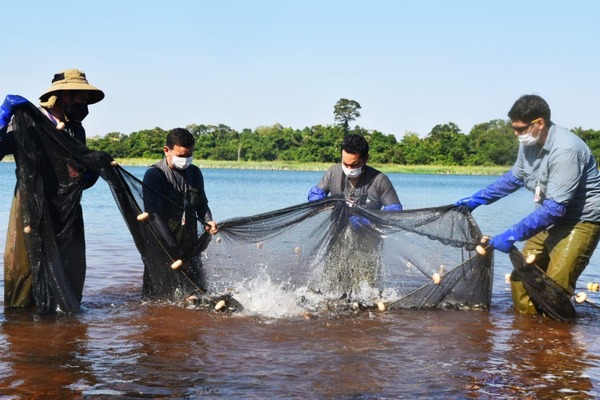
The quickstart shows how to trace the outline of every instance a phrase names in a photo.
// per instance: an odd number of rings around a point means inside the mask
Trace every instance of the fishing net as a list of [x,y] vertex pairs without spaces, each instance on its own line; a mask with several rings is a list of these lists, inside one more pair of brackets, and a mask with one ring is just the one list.
[[[141,183],[116,164],[107,153],[90,150],[73,137],[61,131],[39,110],[32,103],[26,103],[16,108],[11,124],[15,145],[14,153],[16,165],[17,181],[16,193],[20,196],[22,231],[8,233],[23,236],[27,252],[28,266],[17,266],[22,270],[10,272],[33,276],[31,296],[40,313],[60,311],[71,312],[79,310],[86,270],[84,233],[80,202],[83,192],[89,185],[90,176],[100,176],[107,182],[145,264],[143,292],[149,298],[179,299],[194,292],[202,291],[203,280],[200,259],[201,251],[210,238],[203,236],[196,247],[183,253],[166,226],[158,216],[143,214],[143,192]],[[187,260],[178,271],[170,267],[173,262],[183,259]]]
[[[378,306],[385,298],[386,308],[489,308],[492,288],[492,255],[481,256],[474,250],[482,235],[467,209],[449,206],[393,213],[372,211],[348,203],[342,198],[330,198],[248,217],[235,218],[221,222],[219,233],[213,237],[204,233],[192,249],[182,251],[159,216],[146,212],[143,205],[150,189],[129,172],[117,166],[115,170],[130,200],[119,206],[123,214],[132,213],[126,220],[145,263],[144,292],[146,297],[182,302],[194,306],[226,305],[228,310],[237,310],[243,307],[234,297],[241,286],[247,289],[266,281],[288,293],[308,293],[320,296],[326,301],[341,299],[349,305],[358,304],[361,308]],[[114,195],[119,196],[120,186],[112,186]],[[199,232],[205,223],[196,218]],[[190,215],[194,211],[181,209]]]
[[[481,256],[476,250],[482,234],[467,208],[450,206],[393,212],[372,211],[335,197],[247,217],[235,218],[221,222],[219,233],[212,237],[204,232],[193,247],[182,250],[161,217],[145,210],[144,199],[150,189],[134,176],[119,166],[105,153],[90,150],[71,137],[61,132],[30,103],[18,108],[15,114],[16,123],[18,188],[24,201],[24,225],[30,227],[26,240],[34,278],[34,300],[40,311],[77,311],[81,296],[69,275],[72,270],[85,271],[85,261],[80,257],[74,262],[69,252],[71,241],[83,231],[73,228],[70,211],[78,204],[85,186],[82,176],[84,171],[98,173],[108,184],[144,262],[143,294],[146,298],[182,302],[189,306],[220,306],[233,311],[244,306],[234,299],[241,285],[247,287],[266,281],[289,293],[302,293],[297,302],[313,296],[362,308],[374,307],[420,309],[445,308],[490,309],[493,268],[493,251]],[[188,221],[196,220],[199,232],[203,232],[204,222],[198,219],[194,211],[181,209]],[[82,174],[72,174],[73,168]]]
[[467,209],[448,206],[398,212],[372,211],[346,202],[343,198],[330,197],[317,202],[308,203],[254,216],[230,219],[221,223],[220,232],[206,250],[203,263],[211,291],[219,292],[234,288],[241,277],[248,282],[266,279],[291,291],[306,288],[328,299],[341,299],[360,306],[380,306],[382,302],[386,308],[472,308],[489,309],[492,287],[492,254],[481,256],[474,250],[482,235]]
[[[493,251],[481,255],[475,250],[482,236],[470,213],[465,208],[448,206],[397,212],[372,211],[349,203],[342,198],[332,197],[262,214],[222,221],[217,236],[202,234],[194,246],[183,249],[159,215],[146,212],[144,202],[151,189],[112,160],[106,153],[89,150],[74,138],[60,131],[31,102],[18,107],[13,118],[18,197],[21,207],[19,228],[26,246],[32,283],[32,297],[40,312],[75,311],[79,309],[86,272],[82,214],[79,203],[91,175],[98,174],[107,182],[144,263],[143,294],[145,298],[160,299],[200,307],[226,305],[224,309],[235,310],[243,307],[234,297],[241,287],[249,288],[266,281],[287,292],[300,294],[299,303],[310,296],[363,309],[383,306],[390,309],[468,308],[489,309],[491,300]],[[509,256],[514,267],[513,278],[522,281],[537,309],[553,319],[570,322],[576,315],[571,293],[554,282],[533,262],[529,262],[514,248]],[[579,309],[590,309],[597,313],[598,305],[578,294],[576,304]],[[181,210],[189,221],[195,221],[198,232],[202,232],[204,222],[198,219],[194,210]]]
[[[510,260],[514,268],[510,279],[522,282],[534,305],[538,311],[553,319],[566,322],[574,320],[578,315],[575,309],[576,304],[578,309],[586,314],[598,314],[599,306],[595,303],[589,300],[586,292],[572,293],[558,284],[551,278],[539,267],[535,264],[535,257],[528,259],[523,256],[514,246],[509,253]],[[588,291],[598,291],[589,287]],[[573,302],[573,297],[575,300],[575,304]]]
[[26,250],[26,260],[13,271],[5,272],[5,283],[9,275],[19,275],[23,278],[32,275],[31,295],[40,312],[51,312],[59,310],[70,312],[79,310],[86,270],[85,257],[85,242],[83,234],[83,222],[80,204],[82,193],[97,177],[92,170],[107,175],[115,173],[110,166],[110,157],[103,153],[92,152],[73,137],[56,129],[55,125],[30,102],[17,107],[13,118],[17,183],[16,192],[20,207],[18,231],[8,233],[23,239]]
[[[144,199],[150,189],[126,170],[116,166],[115,171],[127,188],[126,192],[131,198],[121,210],[126,215],[132,203],[136,217],[126,219],[145,264],[143,293],[149,297],[184,302],[194,305],[214,305],[223,300],[229,309],[239,309],[243,306],[232,297],[241,286],[248,288],[266,281],[289,293],[306,290],[327,300],[342,299],[347,303],[375,307],[385,297],[388,308],[433,308],[442,307],[489,308],[492,288],[492,256],[480,256],[474,251],[482,234],[467,209],[450,206],[393,213],[372,211],[348,203],[342,198],[330,198],[248,217],[235,218],[221,222],[219,232],[214,238],[204,233],[194,247],[184,252],[179,248],[159,216],[144,211]],[[118,185],[112,192],[118,197],[120,189]],[[200,232],[204,222],[196,219]],[[194,216],[193,210],[181,210],[189,215]]]

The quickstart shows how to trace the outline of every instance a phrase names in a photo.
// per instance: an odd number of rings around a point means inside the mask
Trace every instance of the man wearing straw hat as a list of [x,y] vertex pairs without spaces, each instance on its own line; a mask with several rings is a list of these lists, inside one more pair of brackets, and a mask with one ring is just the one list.
[[[88,115],[88,105],[101,101],[104,97],[104,92],[88,83],[85,73],[76,69],[67,69],[54,75],[51,86],[40,97],[41,111],[55,124],[57,129],[65,132],[84,144],[86,139],[82,121]],[[32,290],[33,278],[25,242],[23,225],[19,185],[18,181],[11,207],[4,259],[4,308],[25,307],[34,305]],[[72,262],[68,275],[69,284],[80,302],[81,300],[86,269],[84,232],[81,206],[77,202],[77,207],[71,211],[74,215],[71,235],[65,248]],[[13,126],[9,125],[0,142],[0,160],[7,154],[14,154],[15,150]],[[76,178],[79,174],[83,174],[84,188],[90,188],[99,177],[89,171],[80,171],[68,164],[67,168],[70,176]],[[7,99],[2,106],[4,114],[10,115],[10,103]],[[11,97],[15,98],[25,100],[16,96]]]
[[81,123],[84,118],[88,115],[88,105],[97,103],[104,98],[104,93],[99,89],[89,84],[87,80],[84,72],[74,69],[69,69],[55,74],[52,82],[52,86],[40,96],[40,105],[50,119],[57,124],[57,129],[62,129],[77,139],[84,144],[86,140],[85,131]]

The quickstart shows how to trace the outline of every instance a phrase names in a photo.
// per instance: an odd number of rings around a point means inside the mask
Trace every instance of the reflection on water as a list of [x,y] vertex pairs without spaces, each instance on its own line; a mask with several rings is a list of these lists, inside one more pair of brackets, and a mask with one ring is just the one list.
[[[563,324],[552,321],[541,321],[521,316],[516,316],[510,328],[510,335],[507,339],[506,361],[502,366],[506,369],[501,374],[509,385],[520,391],[518,393],[545,398],[564,396],[571,396],[583,393],[589,393],[594,388],[587,371],[590,365],[590,361],[596,357],[585,350],[585,343],[581,341],[582,332],[572,329],[565,329]],[[539,333],[543,329],[543,336]]]
[[87,334],[88,326],[75,317],[47,318],[20,312],[5,312],[5,319],[2,324],[2,352],[3,374],[2,378],[3,394],[23,396],[25,397],[47,395],[57,398],[65,398],[72,392],[68,387],[79,382],[95,379],[94,375],[90,373],[89,364],[80,357],[88,340]]
[[132,300],[116,304],[106,303],[75,317],[38,319],[22,313],[7,313],[2,324],[2,356],[1,393],[9,396],[63,398],[118,396],[122,398],[193,398],[210,395],[238,398],[294,397],[335,398],[389,397],[424,398],[593,398],[597,393],[597,358],[588,352],[589,342],[575,326],[548,321],[482,312],[436,311],[421,312],[365,313],[337,318],[274,320],[195,311],[159,304],[143,304]]
[[[145,303],[140,299],[143,265],[107,188],[100,183],[84,194],[84,213],[89,263],[82,313],[72,316],[39,316],[27,311],[0,311],[0,398],[187,398],[210,397],[243,398],[552,398],[589,399],[599,397],[600,371],[597,315],[591,311],[578,323],[570,324],[514,315],[504,274],[510,270],[507,257],[497,256],[492,309],[488,311],[372,311],[305,317],[292,298],[266,281],[253,283],[255,289],[247,293],[244,302],[253,306],[252,313],[227,314],[186,309],[168,304]],[[211,170],[205,172],[212,210],[218,220],[262,212],[303,202],[307,189],[317,181],[321,173],[258,172]],[[391,175],[406,208],[425,207],[449,203],[480,188],[494,178]],[[525,193],[514,198],[514,207],[498,204],[477,210],[474,215],[484,232],[497,233],[529,210],[531,198]],[[0,164],[0,236],[4,239],[14,175],[5,162]],[[594,257],[580,285],[600,279]]]

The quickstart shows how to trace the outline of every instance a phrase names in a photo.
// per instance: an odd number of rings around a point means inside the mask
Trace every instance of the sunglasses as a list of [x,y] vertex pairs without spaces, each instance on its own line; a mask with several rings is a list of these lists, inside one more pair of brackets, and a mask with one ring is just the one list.
[[512,127],[517,134],[522,134],[532,125],[536,123],[542,119],[543,118],[538,118],[523,126],[515,127],[517,126],[512,126]]

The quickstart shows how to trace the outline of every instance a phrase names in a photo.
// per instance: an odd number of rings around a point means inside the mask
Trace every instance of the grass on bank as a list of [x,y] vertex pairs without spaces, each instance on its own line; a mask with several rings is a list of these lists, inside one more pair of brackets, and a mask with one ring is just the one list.
[[[479,175],[501,175],[508,171],[510,167],[504,166],[454,166],[432,165],[407,165],[385,164],[373,164],[369,163],[369,165],[385,173],[435,174]],[[329,163],[308,163],[294,162],[272,161],[268,162],[240,161],[194,160],[194,164],[202,168],[239,169],[268,170],[326,171],[333,164]],[[149,166],[157,162],[157,160],[145,159],[139,159],[115,159],[119,164],[131,166]]]
[[[385,173],[428,174],[479,175],[501,175],[508,171],[510,167],[504,166],[456,166],[434,165],[407,165],[385,164],[373,164],[369,163],[369,165]],[[267,170],[322,171],[326,170],[333,164],[329,163],[309,163],[276,161],[266,162],[257,162],[251,161],[247,162],[208,160],[194,160],[194,164],[201,168],[240,169]],[[149,166],[155,164],[158,160],[154,159],[136,158],[117,158],[116,161],[123,166]],[[3,161],[10,162],[14,162],[13,156],[6,156]]]

